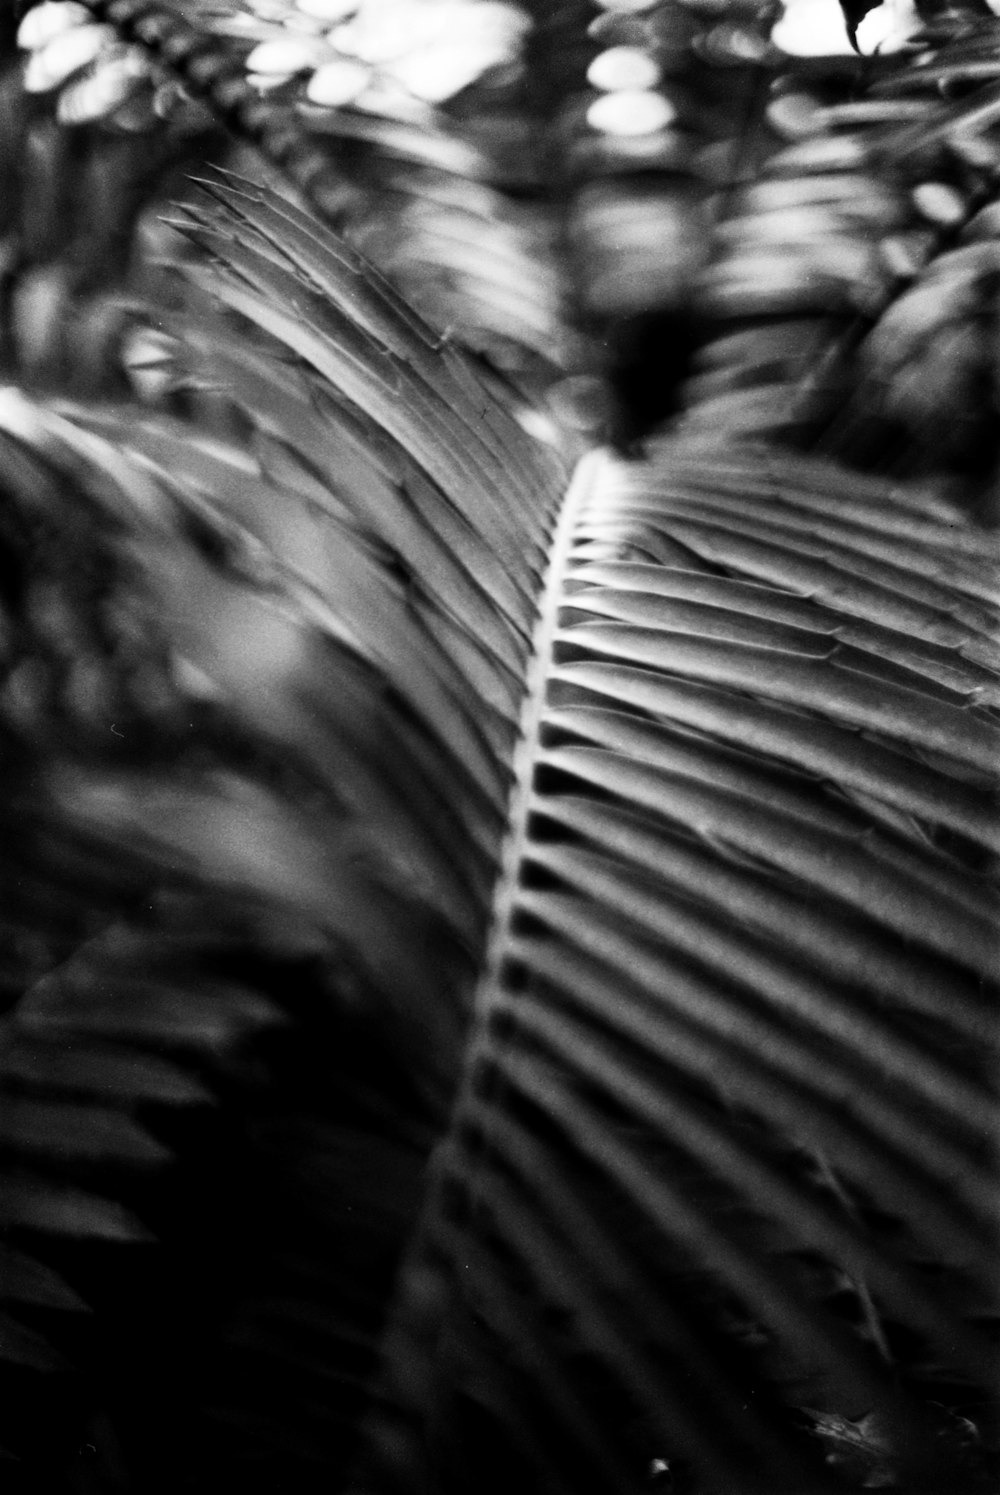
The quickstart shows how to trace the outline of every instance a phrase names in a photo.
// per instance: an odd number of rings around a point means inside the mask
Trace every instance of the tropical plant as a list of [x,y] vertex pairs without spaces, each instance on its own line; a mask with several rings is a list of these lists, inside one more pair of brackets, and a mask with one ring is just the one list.
[[[148,0],[50,1],[26,10],[0,125],[36,166],[7,169],[0,431],[4,629],[0,711],[7,776],[0,1138],[0,1438],[23,1491],[126,1495],[228,1488],[272,1492],[794,1495],[877,1488],[929,1495],[997,1489],[994,1139],[997,771],[996,326],[1000,52],[992,13],[924,4],[924,29],[892,56],[791,59],[768,39],[777,12],[747,0],[512,7],[426,0],[388,51],[385,0],[166,4]],[[115,223],[116,256],[71,167],[82,160]]]

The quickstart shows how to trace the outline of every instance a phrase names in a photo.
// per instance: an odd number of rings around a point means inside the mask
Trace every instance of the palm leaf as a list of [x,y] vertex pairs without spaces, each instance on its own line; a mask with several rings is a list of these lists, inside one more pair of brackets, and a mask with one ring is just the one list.
[[[543,204],[525,202],[523,166],[513,177],[520,201],[499,187],[497,176],[511,177],[511,164],[498,161],[490,142],[463,130],[461,119],[418,98],[370,89],[360,104],[320,105],[303,98],[293,66],[286,86],[261,95],[247,71],[252,43],[302,49],[302,30],[283,31],[284,21],[305,22],[292,5],[257,17],[236,4],[183,6],[132,0],[94,0],[86,6],[108,39],[86,66],[98,98],[102,69],[112,71],[123,47],[134,62],[132,88],[122,107],[134,111],[136,89],[158,103],[168,83],[196,99],[236,143],[251,146],[266,175],[291,183],[325,220],[347,234],[396,282],[431,321],[514,379],[539,390],[560,371],[568,356],[552,254],[550,216]],[[178,131],[177,108],[158,120],[147,99],[145,120],[129,120],[130,130],[144,122],[147,151]],[[78,71],[51,87],[64,114],[68,95],[89,85]],[[111,129],[123,103],[111,89],[105,120]],[[311,43],[322,52],[325,38],[318,30]],[[247,170],[247,161],[237,154],[236,164]],[[227,159],[217,144],[216,163]]]
[[[99,852],[129,847],[151,917],[119,890],[116,922],[20,999],[8,1067],[24,1081],[7,1142],[25,1176],[7,1208],[30,1246],[61,1232],[165,1231],[153,1194],[132,1182],[155,1150],[96,1109],[91,1132],[68,1152],[55,1145],[75,1103],[44,1045],[71,1033],[97,1083],[110,1044],[136,1057],[135,1084],[162,1093],[154,1055],[226,1100],[243,1136],[222,1157],[260,1174],[285,1223],[268,1226],[235,1287],[207,1262],[194,1278],[168,1222],[160,1253],[173,1294],[225,1302],[222,1333],[198,1329],[209,1367],[191,1396],[214,1410],[208,1467],[266,1481],[293,1450],[300,1488],[332,1475],[350,1488],[405,1489],[638,1487],[651,1474],[693,1491],[815,1491],[887,1477],[908,1491],[987,1487],[982,1450],[992,1372],[991,969],[995,950],[996,558],[942,500],[766,446],[666,438],[637,463],[592,454],[569,481],[559,451],[532,435],[390,288],[299,209],[238,181],[214,186],[183,222],[203,254],[204,317],[177,324],[189,376],[223,393],[243,434],[239,443],[149,411],[5,405],[9,452],[46,492],[72,469],[83,509],[161,627],[173,692],[159,742],[83,752],[60,701],[29,717],[48,733],[33,813]],[[279,975],[305,958],[320,964],[322,997],[299,997]],[[311,1051],[338,1031],[337,1071],[319,1086]],[[383,1370],[360,1457],[356,1445],[384,1329]],[[262,1115],[246,1062],[253,1053],[276,1097]],[[92,1171],[103,1134],[114,1144],[112,1171]],[[189,1143],[175,1144],[182,1178],[198,1175]],[[390,1309],[391,1275],[408,1240],[407,1263]],[[955,1418],[977,1430],[960,1447]]]
[[[563,516],[563,555],[546,602],[515,820],[461,1101],[445,1148],[390,1366],[402,1360],[423,1440],[444,1445],[445,1489],[474,1427],[455,1411],[461,1395],[484,1402],[498,1441],[504,1413],[490,1407],[492,1380],[524,1350],[490,1306],[520,1286],[536,1303],[558,1305],[574,1327],[538,1316],[532,1332],[563,1365],[563,1390],[625,1489],[659,1458],[689,1473],[692,1489],[823,1489],[822,1452],[778,1437],[783,1406],[851,1419],[875,1411],[884,1421],[904,1488],[943,1489],[952,1474],[925,1405],[988,1385],[993,1360],[972,1282],[991,1279],[992,1205],[983,991],[995,954],[995,898],[973,840],[946,830],[936,812],[953,788],[978,797],[976,846],[996,834],[985,778],[996,747],[970,763],[974,716],[992,734],[996,723],[969,692],[942,689],[923,664],[893,665],[876,642],[842,650],[830,637],[878,610],[849,584],[896,532],[894,594],[925,610],[917,639],[964,614],[969,635],[994,625],[979,598],[993,566],[976,555],[932,602],[916,554],[909,564],[890,501],[859,519],[850,478],[750,447],[739,457],[665,442],[648,465],[596,464],[578,480]],[[845,580],[824,602],[789,586],[789,567],[815,557]],[[905,759],[928,793],[903,811],[895,763]],[[705,1359],[711,1401],[691,1389],[690,1338]],[[924,723],[949,720],[951,743],[923,741],[910,704]],[[749,514],[746,495],[764,484],[772,495],[766,523]],[[840,748],[834,774],[814,758],[815,731]],[[755,621],[795,602],[795,627]],[[552,1411],[567,1450],[578,1434],[573,1419]],[[952,560],[945,521],[928,552]],[[400,1485],[419,1445],[402,1443]],[[614,1219],[618,1261],[601,1240]],[[626,1271],[631,1320],[616,1298]],[[557,1489],[575,1487],[569,1455]],[[767,535],[767,569],[751,541]]]
[[[71,1279],[86,1298],[106,1297],[100,1357],[126,1361],[211,1467],[246,1464],[252,1480],[293,1449],[302,1481],[345,1461],[356,1433],[392,1271],[414,1217],[420,1170],[455,1083],[475,953],[482,943],[504,814],[546,517],[562,487],[558,455],[527,435],[456,354],[348,251],[281,199],[217,187],[229,213],[204,213],[191,229],[234,253],[220,296],[313,362],[270,362],[229,324],[190,326],[189,355],[236,396],[260,458],[164,417],[75,409],[74,421],[8,396],[6,464],[22,523],[51,517],[70,480],[90,571],[112,589],[124,569],[165,625],[169,662],[159,716],[139,709],[115,633],[101,652],[78,624],[71,638],[26,597],[17,655],[45,659],[56,642],[105,689],[93,706],[57,686],[7,722],[46,766],[43,785],[16,807],[17,845],[29,848],[46,822],[112,868],[111,888],[73,887],[62,843],[31,862],[32,875],[76,916],[63,949],[46,946],[30,976],[18,971],[3,1067],[15,1097],[3,1145],[19,1174],[3,1197],[8,1227],[43,1261],[72,1242],[158,1237],[157,1260],[179,1320],[137,1352],[128,1321],[141,1300],[109,1291],[109,1260]],[[156,1201],[177,1187],[192,1200],[209,1188],[198,1156],[207,1136],[210,1166],[255,1184],[227,1184],[230,1221],[208,1206],[206,1263]],[[178,1393],[176,1336],[198,1336],[198,1304],[213,1304],[196,1388]],[[211,1265],[243,1223],[256,1238],[235,1285]],[[115,1370],[95,1392],[113,1418],[135,1421],[134,1395]],[[178,1185],[137,1176],[143,1137],[152,1153],[169,1145]],[[329,311],[307,335],[293,302],[323,292]],[[225,1097],[230,1134],[220,1153],[203,1103]],[[521,539],[499,480],[501,470],[518,485]],[[181,1128],[161,1114],[164,1103],[199,1107]],[[118,1123],[102,1099],[113,1054]],[[56,1045],[74,1044],[73,1097]],[[23,1443],[30,1384],[12,1405]],[[168,1478],[138,1456],[135,1484]],[[334,1043],[341,1081],[313,1057]],[[100,600],[76,587],[85,624]],[[94,740],[114,727],[117,763]],[[123,691],[109,722],[102,707],[113,687]],[[99,931],[81,946],[79,924]]]

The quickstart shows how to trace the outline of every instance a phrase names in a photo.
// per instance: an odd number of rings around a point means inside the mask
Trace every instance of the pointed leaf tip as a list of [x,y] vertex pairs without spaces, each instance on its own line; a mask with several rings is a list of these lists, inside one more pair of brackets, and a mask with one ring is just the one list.
[[871,11],[879,8],[884,0],[840,0],[841,9],[844,15],[845,23],[849,40],[853,49],[860,54],[860,49],[857,42],[857,32],[860,24]]

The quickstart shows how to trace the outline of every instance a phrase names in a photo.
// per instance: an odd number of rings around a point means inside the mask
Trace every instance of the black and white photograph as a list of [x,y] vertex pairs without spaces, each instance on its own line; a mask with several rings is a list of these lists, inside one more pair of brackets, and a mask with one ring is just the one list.
[[0,0],[0,1495],[1000,1495],[1000,1023],[1000,0]]

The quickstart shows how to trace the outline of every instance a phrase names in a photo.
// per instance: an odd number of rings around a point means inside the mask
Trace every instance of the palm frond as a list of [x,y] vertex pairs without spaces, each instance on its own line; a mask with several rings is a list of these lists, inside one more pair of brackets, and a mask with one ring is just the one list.
[[[111,868],[112,889],[73,887],[62,844],[31,870],[76,915],[62,948],[48,943],[31,978],[17,977],[3,1064],[14,1098],[1,1142],[21,1176],[3,1205],[18,1240],[45,1262],[53,1241],[161,1238],[155,1256],[187,1335],[197,1335],[192,1306],[218,1296],[197,1391],[203,1409],[179,1414],[194,1430],[212,1409],[209,1458],[268,1469],[294,1449],[303,1481],[347,1458],[358,1425],[393,1266],[415,1216],[421,1169],[454,1089],[503,828],[536,585],[564,467],[555,449],[528,435],[469,368],[379,277],[288,202],[252,188],[217,184],[187,227],[216,257],[215,296],[285,352],[270,359],[222,318],[183,327],[192,373],[223,385],[249,439],[240,447],[151,411],[37,407],[9,394],[3,411],[14,514],[35,503],[51,522],[70,471],[93,576],[153,617],[167,648],[158,714],[136,691],[116,634],[89,657],[79,623],[71,640],[58,618],[49,629],[97,679],[96,701],[63,690],[56,660],[53,685],[7,722],[37,759],[34,796],[16,806],[17,845],[29,844],[45,822]],[[240,1178],[260,1169],[273,1213],[236,1286],[220,1284],[210,1262],[193,1268],[158,1200],[166,1188],[203,1189],[196,1149],[221,1095],[236,1135],[215,1163]],[[171,1330],[137,1360],[150,1395],[174,1365]],[[106,1354],[121,1348],[135,1303],[125,1292],[102,1317]],[[47,620],[28,591],[16,656],[46,658],[33,637]],[[229,1190],[235,1230],[252,1208],[238,1181]],[[74,1044],[73,1093],[56,1058],[59,1042]],[[75,1287],[108,1295],[107,1264]],[[114,1416],[130,1398],[114,1377],[105,1392]],[[76,587],[85,628],[102,599]],[[333,1042],[342,1050],[332,1073],[312,1057]],[[163,1117],[163,1105],[188,1113],[187,1131]],[[166,1162],[179,1183],[144,1176]]]
[[[68,1482],[84,1430],[109,1428],[102,1493],[292,1483],[297,1491],[636,1490],[650,1483],[687,1495],[799,1495],[879,1485],[916,1495],[988,1491],[995,1480],[995,1000],[998,699],[996,549],[931,482],[893,481],[788,450],[787,421],[690,396],[688,417],[634,461],[593,452],[571,471],[576,444],[502,386],[297,203],[220,172],[178,211],[189,291],[164,313],[175,382],[191,409],[4,396],[0,405],[9,632],[0,704],[13,781],[1,1071],[10,1099],[0,1132],[11,1175],[0,1202],[11,1245],[5,1439],[35,1467],[50,1457]],[[942,133],[888,92],[862,128],[911,152],[896,177],[840,123],[772,159],[753,186],[730,160],[714,203],[700,166],[682,191],[721,220],[700,288],[718,366],[764,364],[777,389],[832,336],[853,367],[857,284],[869,285],[877,229],[915,244],[913,209],[949,267],[942,194],[923,191]],[[246,81],[160,7],[110,0],[120,23],[243,110]],[[761,309],[753,258],[791,198],[802,208],[796,252],[769,264],[775,301]],[[733,56],[748,28],[696,23],[686,49]],[[823,388],[809,428],[835,451],[844,400]],[[59,1389],[54,1454],[45,1455],[40,1370]],[[835,215],[834,275],[811,283]],[[961,225],[986,179],[975,161]],[[955,114],[977,136],[980,100]]]
[[[438,1483],[460,1478],[463,1395],[489,1406],[495,1364],[498,1402],[524,1428],[525,1454],[572,1489],[582,1450],[627,1486],[631,1473],[663,1457],[709,1488],[797,1489],[826,1480],[825,1419],[878,1418],[898,1479],[939,1487],[952,1452],[927,1422],[930,1404],[955,1405],[978,1426],[993,1359],[983,1332],[990,1284],[989,1003],[982,990],[994,949],[992,781],[996,763],[993,561],[940,501],[757,447],[719,456],[712,446],[665,441],[646,464],[584,469],[561,508],[536,656],[545,663],[530,706],[506,870],[494,909],[491,965],[464,1065],[467,1077],[412,1272],[421,1287],[417,1330],[404,1310],[389,1347],[389,1370],[429,1388],[420,1416]],[[341,440],[359,461],[358,433],[379,431],[423,478],[407,490],[463,584],[410,600],[410,623],[458,610],[472,575],[500,587],[494,632],[476,641],[522,668],[558,485],[509,416],[482,404],[455,354],[397,314],[391,292],[358,283],[359,268],[296,213],[260,194],[221,187],[190,229],[218,257],[221,299],[304,359],[313,388],[287,446],[319,454],[309,426],[321,388],[338,388]],[[386,545],[389,502],[373,512],[366,481],[345,479],[342,462],[318,475],[337,502],[336,633],[368,639],[369,662],[448,751],[449,801],[480,848],[503,822],[503,763],[512,761],[517,690],[497,721],[499,673],[462,726],[473,613],[434,626],[463,641],[428,680],[379,594],[358,539]],[[253,727],[335,771],[324,787],[350,810],[352,782],[364,786],[369,836],[401,837],[411,859],[429,831],[418,881],[437,914],[482,940],[486,905],[465,906],[447,867],[467,843],[441,820],[444,797],[414,795],[434,759],[414,759],[408,805],[391,790],[410,731],[395,730],[391,762],[354,716],[346,756],[321,754],[315,727],[282,687],[279,705],[223,638],[220,597],[201,608],[187,576],[174,615],[196,666],[237,697],[254,682]],[[389,991],[403,988],[400,907],[385,874],[365,883],[364,903],[326,910],[341,946],[372,981],[365,951],[376,946]],[[561,1327],[541,1355],[565,1367],[559,1400],[531,1433],[537,1381],[503,1333],[504,1307],[525,1287],[584,1337],[571,1352]],[[194,465],[165,439],[114,426],[162,484]],[[526,542],[514,547],[510,502],[494,481],[496,441],[503,441]],[[261,430],[276,407],[246,382],[242,402]],[[316,703],[328,696],[331,661],[300,675]],[[702,1397],[685,1391],[688,1344],[700,1347]],[[213,330],[203,335],[203,358],[221,357],[237,390],[230,352]],[[491,874],[472,858],[459,881],[487,897]],[[436,1277],[427,1361],[412,1362]],[[486,1350],[462,1310],[467,1295],[489,1327]],[[279,369],[268,382],[287,399],[302,374]],[[627,1221],[612,1251],[601,1224],[610,1210]],[[242,524],[247,502],[234,485],[225,516]],[[634,1283],[628,1307],[617,1308],[616,1273]],[[653,1322],[655,1350],[639,1353],[633,1336]],[[238,607],[241,641],[261,626]],[[407,577],[427,558],[400,548]],[[205,867],[221,838],[194,843]],[[268,550],[292,571],[271,527]]]
[[[65,80],[59,67],[44,72],[46,27],[39,25],[39,86],[57,92],[59,108],[89,86],[99,99],[101,72],[113,71],[122,48],[138,59],[124,103],[111,88],[106,121],[112,127],[120,107],[132,108],[138,88],[157,104],[169,85],[185,89],[182,108],[193,98],[239,142],[251,144],[278,179],[289,181],[325,220],[347,234],[395,280],[432,323],[484,356],[505,375],[540,390],[567,362],[568,350],[552,256],[550,218],[544,207],[499,191],[489,142],[466,137],[460,121],[398,85],[395,91],[372,87],[359,102],[349,95],[340,105],[302,97],[299,68],[290,64],[288,87],[260,91],[252,60],[262,48],[306,49],[335,58],[319,21],[310,22],[292,8],[274,20],[242,14],[235,5],[183,7],[144,0],[95,0],[88,4],[96,40],[82,79],[78,67]],[[149,104],[145,141],[156,141],[169,132],[175,111],[164,104],[165,124]],[[280,34],[287,19],[315,26],[315,35]],[[264,81],[282,83],[280,72]]]
[[[377,1424],[372,1444],[399,1452],[389,1476],[382,1462],[370,1488],[454,1488],[478,1438],[498,1447],[508,1430],[507,1401],[530,1427],[534,1406],[558,1472],[538,1488],[574,1490],[592,1458],[628,1490],[661,1461],[682,1490],[837,1489],[819,1433],[825,1419],[877,1422],[899,1488],[942,1491],[957,1474],[936,1405],[957,1406],[979,1426],[996,1361],[988,1330],[995,1197],[990,1153],[993,1021],[985,987],[995,959],[996,717],[979,673],[944,683],[938,667],[979,651],[996,626],[995,558],[958,540],[948,511],[828,466],[757,448],[718,450],[665,440],[646,464],[589,461],[563,514],[563,552],[546,601],[531,732],[466,1078],[388,1358],[394,1392],[416,1404],[414,1437]],[[535,1305],[527,1345],[504,1307],[516,1295]],[[548,1400],[544,1366],[559,1366],[561,1406]],[[520,1477],[541,1466],[529,1434]],[[973,1489],[989,1476],[971,1465],[961,1474]]]

